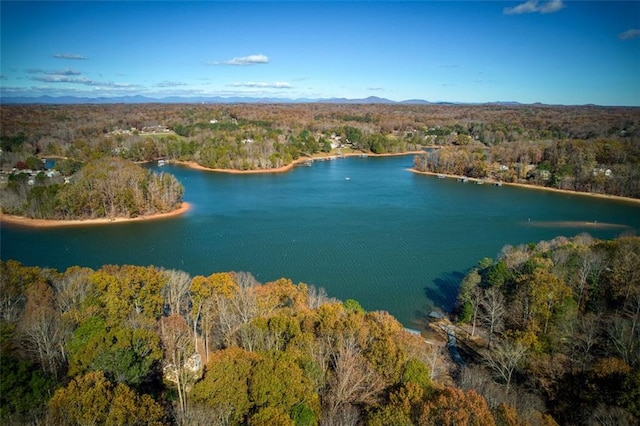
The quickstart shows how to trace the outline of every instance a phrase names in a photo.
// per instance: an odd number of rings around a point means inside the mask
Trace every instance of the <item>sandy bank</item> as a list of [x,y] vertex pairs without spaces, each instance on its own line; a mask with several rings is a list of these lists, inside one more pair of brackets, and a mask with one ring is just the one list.
[[8,224],[44,228],[95,225],[103,225],[117,223],[163,219],[180,215],[188,211],[191,206],[188,202],[183,202],[180,208],[170,212],[136,217],[134,218],[104,218],[80,220],[59,220],[33,219],[20,216],[8,215],[0,213],[0,224]]
[[382,157],[401,156],[421,154],[425,151],[410,151],[399,153],[388,153],[380,154],[357,152],[352,152],[341,154],[320,154],[309,157],[301,157],[291,163],[280,167],[268,169],[241,170],[235,169],[209,168],[201,165],[193,161],[171,161],[172,164],[180,164],[196,170],[233,174],[254,174],[277,173],[281,173],[289,171],[295,167],[308,161],[317,161],[326,160],[330,158],[359,157],[363,156],[372,157]]
[[296,165],[304,161],[297,160],[285,166],[269,169],[245,170],[229,169],[213,168],[209,168],[201,165],[193,161],[171,161],[172,164],[178,164],[186,166],[192,169],[204,171],[213,172],[233,174],[252,174],[275,173],[280,173],[288,171],[292,169]]
[[[583,196],[629,202],[636,204],[640,204],[640,199],[620,196],[596,193],[581,192],[555,188],[546,187],[535,185],[520,183],[516,183],[500,182],[506,186],[514,186],[529,189],[547,191],[565,194]],[[418,171],[412,168],[409,171],[419,174],[434,176],[444,176],[447,178],[452,178],[459,179],[463,176],[446,174],[431,172],[426,172]],[[497,184],[498,181],[491,179],[486,179],[468,178],[469,182],[473,184],[478,181],[482,181],[487,184]]]

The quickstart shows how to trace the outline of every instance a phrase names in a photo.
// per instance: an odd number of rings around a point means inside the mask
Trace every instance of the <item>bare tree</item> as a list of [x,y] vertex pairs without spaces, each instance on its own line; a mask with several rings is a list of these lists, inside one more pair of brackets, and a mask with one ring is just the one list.
[[72,267],[62,275],[53,280],[53,284],[55,289],[56,303],[61,313],[70,316],[74,321],[79,322],[82,308],[82,304],[91,291],[91,285],[89,282],[89,276],[93,270],[85,268]]
[[484,291],[480,300],[480,307],[482,312],[481,316],[481,320],[488,328],[488,347],[491,348],[492,341],[495,334],[496,333],[501,331],[504,325],[503,319],[506,312],[505,301],[504,297],[500,289],[494,286]]
[[634,424],[637,419],[632,414],[620,407],[610,406],[600,404],[589,414],[587,422],[587,426],[617,426],[626,424],[629,425]]
[[307,306],[311,309],[316,309],[322,305],[326,303],[330,303],[335,301],[335,299],[328,296],[326,291],[323,287],[317,288],[313,285],[308,285],[307,290]]
[[162,317],[159,322],[158,326],[165,357],[165,365],[164,369],[166,378],[175,383],[178,391],[179,405],[179,412],[183,415],[187,415],[187,389],[190,384],[190,379],[194,374],[186,365],[187,360],[194,354],[190,330],[184,318],[176,314],[167,317]]
[[165,304],[169,306],[169,314],[171,315],[175,314],[182,315],[187,309],[189,288],[191,284],[191,278],[189,274],[183,271],[171,269],[172,270],[163,270],[163,272],[168,278],[162,291],[164,296]]
[[484,351],[483,355],[486,363],[494,372],[506,385],[506,393],[508,394],[514,372],[527,353],[527,348],[519,342],[509,339],[505,339],[495,344],[491,350]]
[[250,322],[258,313],[257,299],[254,291],[254,287],[258,286],[259,282],[249,272],[239,272],[235,274],[235,281],[240,289],[235,293],[231,299],[231,303],[240,319],[241,323],[245,324]]
[[446,367],[443,362],[443,359],[445,359],[446,355],[445,347],[438,345],[432,345],[428,354],[425,361],[429,368],[429,374],[432,381],[438,378],[446,372]]
[[357,404],[365,403],[370,404],[374,403],[384,388],[384,382],[382,378],[362,355],[355,338],[346,337],[331,355],[332,370],[329,374],[327,381],[327,386],[324,392],[324,398],[325,412],[330,419],[339,419],[344,420]]
[[573,343],[572,351],[574,354],[573,358],[577,357],[576,362],[577,360],[580,364],[583,371],[587,363],[591,360],[594,347],[599,343],[600,339],[601,327],[600,320],[594,314],[587,314],[578,319],[576,329],[572,335]]
[[27,355],[37,361],[45,372],[56,375],[64,358],[64,338],[67,333],[58,311],[54,305],[54,292],[45,282],[37,282],[29,287],[26,291],[27,300],[24,313],[18,324],[17,329],[21,348]]
[[637,365],[640,361],[640,329],[635,327],[631,319],[619,317],[614,317],[609,323],[607,329],[608,340],[615,354],[619,356],[629,365]]
[[578,268],[576,276],[577,280],[575,290],[578,297],[577,304],[578,302],[578,309],[582,309],[583,300],[588,289],[589,281],[598,276],[602,270],[606,267],[606,261],[605,257],[601,252],[597,252],[590,249],[585,250],[581,255],[578,262]]

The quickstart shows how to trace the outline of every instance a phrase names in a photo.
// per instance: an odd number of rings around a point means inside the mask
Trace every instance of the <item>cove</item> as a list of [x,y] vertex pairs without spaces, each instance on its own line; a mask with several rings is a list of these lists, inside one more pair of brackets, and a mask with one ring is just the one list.
[[506,186],[478,185],[411,173],[412,156],[377,158],[349,158],[314,163],[312,167],[299,166],[287,173],[235,175],[199,171],[176,165],[164,166],[162,170],[173,174],[185,185],[185,200],[193,207],[183,216],[154,221],[123,223],[99,226],[41,229],[4,225],[0,229],[1,259],[16,259],[25,264],[63,270],[72,265],[98,268],[105,264],[152,265],[184,270],[193,275],[225,271],[249,271],[262,283],[283,277],[325,288],[331,297],[357,299],[366,310],[387,310],[407,327],[419,327],[422,317],[435,307],[448,310],[454,306],[458,283],[466,271],[484,257],[495,257],[505,244],[517,245],[587,232],[597,238],[611,238],[640,230],[640,204]]

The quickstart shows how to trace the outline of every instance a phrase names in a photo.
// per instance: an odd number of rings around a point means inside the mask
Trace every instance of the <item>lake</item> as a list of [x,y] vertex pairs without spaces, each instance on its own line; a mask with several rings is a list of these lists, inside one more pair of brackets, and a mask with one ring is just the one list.
[[[640,204],[506,186],[478,185],[411,173],[412,156],[395,157],[354,157],[314,163],[312,167],[300,166],[287,173],[238,175],[203,172],[176,165],[164,166],[161,170],[174,174],[185,186],[185,200],[193,207],[183,216],[155,221],[68,228],[36,229],[4,225],[0,228],[1,258],[17,260],[27,264],[64,270],[72,264],[97,268],[105,264],[153,265],[184,270],[194,275],[225,271],[249,271],[262,283],[283,277],[325,288],[331,297],[357,299],[366,310],[387,310],[408,327],[419,327],[420,318],[434,307],[448,310],[453,306],[459,282],[465,272],[485,256],[495,258],[505,244],[515,245],[587,232],[596,237],[607,238],[640,231]],[[620,225],[605,229],[572,222],[593,222]]]

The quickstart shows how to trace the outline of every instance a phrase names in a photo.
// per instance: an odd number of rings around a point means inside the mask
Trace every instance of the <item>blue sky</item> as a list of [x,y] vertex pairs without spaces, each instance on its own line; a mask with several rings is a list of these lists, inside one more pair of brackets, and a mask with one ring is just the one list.
[[624,105],[640,106],[640,2],[544,0],[490,2],[484,1],[310,2],[4,2],[0,2],[1,22],[1,53],[0,92],[2,97],[43,95],[91,97],[137,95],[152,97],[179,96],[241,96],[281,98],[382,97],[398,101],[410,99],[461,102],[516,101],[526,103]]

